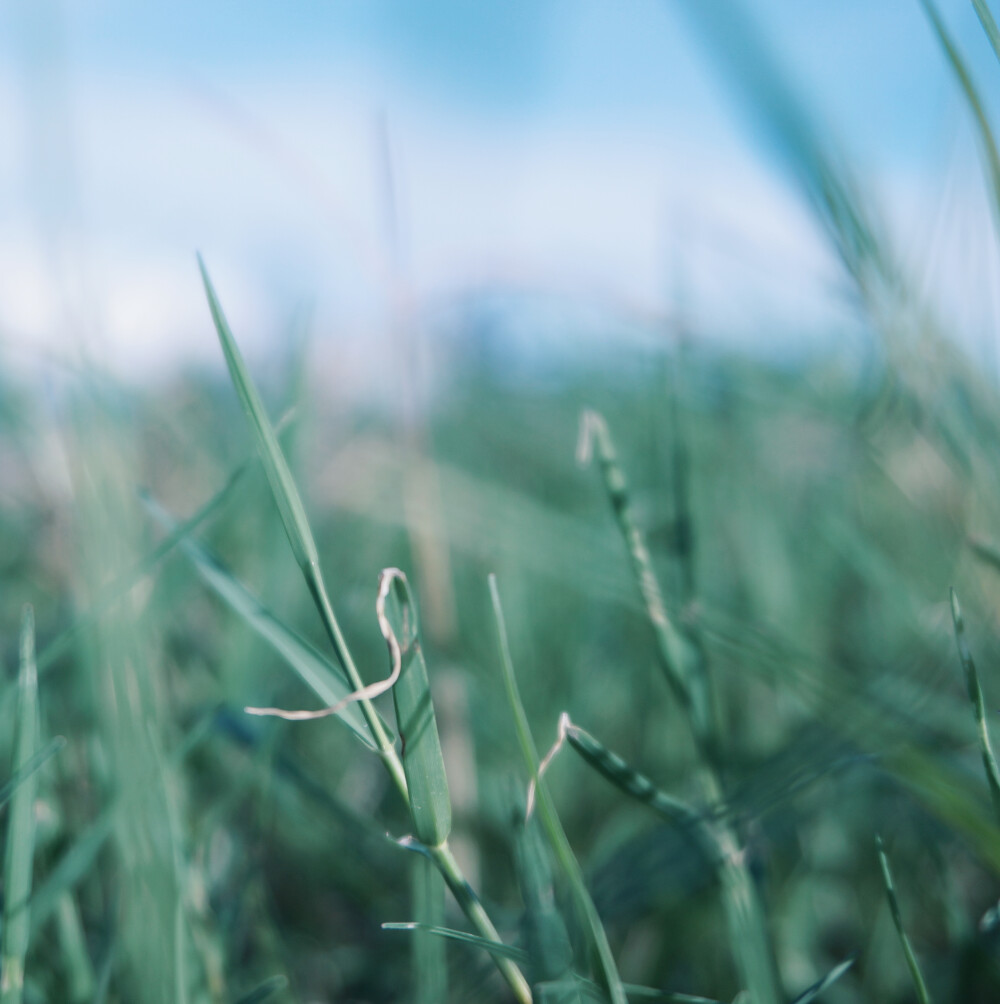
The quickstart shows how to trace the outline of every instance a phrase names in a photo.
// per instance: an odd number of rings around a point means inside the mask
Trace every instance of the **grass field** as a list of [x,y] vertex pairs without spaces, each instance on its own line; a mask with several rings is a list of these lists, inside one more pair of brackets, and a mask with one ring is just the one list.
[[[188,374],[156,388],[120,386],[95,368],[62,375],[57,395],[0,375],[0,604],[3,879],[1,1004],[44,1002],[584,1002],[996,1001],[1000,988],[1000,780],[989,737],[1000,703],[1000,392],[906,283],[862,188],[826,146],[763,55],[733,51],[708,14],[700,28],[744,84],[842,262],[848,297],[869,335],[865,353],[833,352],[785,364],[708,348],[674,322],[655,339],[576,359],[558,353],[543,379],[513,379],[504,353],[483,352],[479,332],[436,348],[441,364],[432,395],[409,379],[405,352],[386,362],[387,405],[346,409],[336,392],[352,375],[319,366],[307,340],[269,367],[247,367],[205,265],[206,298],[230,377]],[[987,183],[1000,206],[1000,158],[974,84],[933,7],[924,5],[965,98],[983,150]],[[986,6],[976,2],[989,39],[1000,42]]]

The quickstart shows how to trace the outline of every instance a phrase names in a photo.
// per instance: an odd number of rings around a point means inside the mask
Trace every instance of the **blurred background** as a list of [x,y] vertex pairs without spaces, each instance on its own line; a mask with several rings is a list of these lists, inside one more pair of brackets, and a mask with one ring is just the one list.
[[[992,724],[1000,703],[1000,372],[997,232],[1000,162],[991,130],[1000,64],[971,2],[587,0],[127,4],[118,0],[11,0],[0,9],[0,766],[13,772],[20,606],[36,610],[42,740],[67,740],[39,772],[25,1001],[180,1004],[511,1000],[487,953],[380,927],[421,910],[419,869],[395,843],[412,825],[377,760],[338,719],[296,723],[245,716],[244,705],[319,706],[289,655],[288,631],[334,660],[292,555],[220,350],[194,255],[201,252],[301,489],[335,607],[366,681],[388,672],[374,607],[379,569],[404,568],[417,598],[453,805],[455,854],[507,942],[531,952],[517,824],[528,785],[503,691],[485,577],[497,573],[518,677],[538,747],[550,746],[563,710],[675,796],[699,805],[698,754],[658,664],[655,638],[599,473],[573,459],[583,408],[606,416],[669,615],[705,665],[714,693],[723,809],[760,891],[784,1001],[853,959],[822,1001],[917,1001],[881,884],[874,834],[886,840],[903,912],[933,1000],[995,1001],[1000,987],[1000,840],[955,643],[947,589],[959,590]],[[687,835],[628,799],[566,751],[551,766],[550,788],[625,980],[651,988],[644,999],[746,1002],[714,872]],[[596,975],[559,870],[554,890],[581,977]],[[450,899],[443,925],[469,927]]]

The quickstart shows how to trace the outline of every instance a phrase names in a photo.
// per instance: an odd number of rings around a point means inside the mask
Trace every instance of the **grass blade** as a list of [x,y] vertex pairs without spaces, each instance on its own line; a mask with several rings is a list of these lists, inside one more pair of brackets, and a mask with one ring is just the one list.
[[996,57],[1000,60],[1000,30],[985,0],[973,0],[971,1]]
[[381,925],[383,930],[413,931],[425,933],[483,949],[495,957],[507,959],[523,964],[529,960],[528,954],[525,950],[481,937],[470,933],[416,922],[386,922]]
[[626,544],[634,578],[643,600],[648,619],[654,631],[661,668],[692,729],[700,749],[705,750],[710,744],[712,714],[709,689],[695,647],[680,631],[669,616],[660,586],[655,575],[649,550],[632,514],[627,484],[606,421],[599,413],[588,409],[582,414],[577,455],[580,463],[587,463],[595,451],[606,492],[621,534]]
[[402,741],[402,759],[409,795],[409,806],[417,837],[423,843],[431,847],[442,844],[447,838],[451,827],[451,805],[444,763],[425,663],[420,640],[418,619],[405,574],[391,567],[381,573],[377,611],[380,627],[390,649],[396,680],[392,690],[398,728]]
[[[2,943],[2,973],[0,977],[0,1004],[20,1004],[23,995],[24,971],[30,932],[29,899],[31,891],[35,840],[35,801],[38,775],[30,771],[14,792],[8,825],[4,864],[4,905]],[[25,607],[22,619],[14,768],[23,773],[37,750],[39,727],[35,657],[34,619],[31,607]]]
[[237,1000],[235,1004],[259,1004],[267,999],[277,992],[284,989],[288,986],[288,980],[286,976],[280,975],[268,979],[256,988]]
[[544,782],[539,776],[540,764],[516,681],[496,579],[491,573],[489,585],[497,635],[497,642],[507,699],[513,716],[519,744],[528,773],[534,779],[537,795],[539,815],[558,862],[568,880],[576,908],[585,922],[600,962],[603,982],[613,1004],[625,1004],[627,997],[601,921],[584,881],[582,872],[570,845]]
[[[967,65],[954,41],[949,34],[939,13],[932,0],[919,0],[962,90],[968,106],[974,117],[990,182],[990,191],[995,220],[1000,224],[1000,154],[981,99],[976,88]],[[987,34],[993,44],[993,36],[987,27]],[[985,9],[989,22],[993,20]],[[976,5],[982,21],[983,14]],[[996,26],[993,22],[992,27],[996,32]]]
[[920,1004],[932,1004],[914,952],[902,922],[901,913],[887,856],[880,836],[876,836],[877,851],[891,916],[899,938]]
[[[438,1004],[447,999],[448,974],[447,969],[447,959],[444,941],[431,936],[424,929],[417,929],[413,939],[413,976],[415,989],[414,998],[416,1004]],[[442,928],[444,923],[445,889],[443,878],[431,860],[415,854],[410,863],[414,914],[420,923],[428,928]]]
[[[353,693],[354,689],[339,668],[273,614],[237,579],[228,571],[213,553],[190,537],[184,537],[179,544],[180,549],[192,562],[200,576],[243,621],[276,650],[327,706],[337,705]],[[346,703],[336,714],[365,745],[374,751],[379,748],[357,703]],[[171,532],[176,525],[170,516],[153,500],[147,497],[146,504],[155,519]]]
[[821,979],[812,985],[793,1000],[792,1004],[809,1004],[813,1001],[850,969],[855,960],[851,958],[837,965]]
[[35,753],[20,767],[16,770],[8,781],[0,789],[0,809],[2,809],[21,785],[30,778],[46,763],[66,745],[66,741],[61,735],[52,739],[40,750]]
[[995,812],[1000,821],[1000,773],[992,746],[986,718],[983,694],[975,664],[965,634],[964,621],[956,592],[951,588],[950,595],[952,613],[956,642],[965,677],[968,694],[974,710],[982,760]]
[[[351,684],[350,692],[361,692],[364,687],[332,607],[321,572],[317,548],[300,495],[272,425],[233,336],[203,262],[199,254],[198,262],[214,323],[233,383],[246,416],[295,558],[299,565],[335,652]],[[379,753],[400,794],[406,799],[406,784],[401,764],[376,710],[368,697],[361,697],[358,702]]]
[[198,263],[214,324],[234,386],[253,433],[253,437],[276,502],[295,557],[301,567],[318,566],[318,553],[301,498],[279,444],[276,434],[233,336],[203,261],[199,254]]

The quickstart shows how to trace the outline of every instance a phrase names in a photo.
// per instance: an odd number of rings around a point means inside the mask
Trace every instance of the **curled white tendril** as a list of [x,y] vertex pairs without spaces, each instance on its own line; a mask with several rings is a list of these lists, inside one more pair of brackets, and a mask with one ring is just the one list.
[[293,721],[313,720],[338,714],[351,703],[372,699],[391,689],[398,679],[402,668],[402,658],[401,647],[385,613],[385,605],[392,585],[397,579],[406,582],[405,574],[397,568],[386,568],[380,573],[378,594],[376,602],[376,614],[381,632],[387,643],[391,659],[392,670],[387,678],[354,691],[332,706],[316,710],[287,710],[278,708],[244,707],[246,713],[259,716],[272,716]]

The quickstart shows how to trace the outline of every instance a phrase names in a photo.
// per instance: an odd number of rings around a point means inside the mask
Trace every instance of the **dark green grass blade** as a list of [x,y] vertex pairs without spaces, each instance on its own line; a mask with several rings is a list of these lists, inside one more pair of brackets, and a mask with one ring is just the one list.
[[877,851],[882,875],[893,923],[897,931],[916,992],[920,1004],[930,1004],[929,994],[913,949],[905,930],[889,864],[881,838],[876,836]]
[[995,812],[1000,822],[1000,773],[992,746],[986,717],[984,699],[978,673],[965,634],[964,622],[956,592],[953,588],[950,592],[952,614],[956,641],[965,677],[968,694],[973,707],[977,727],[981,756]]
[[283,974],[269,979],[247,994],[238,999],[234,1004],[259,1004],[269,998],[274,994],[288,987],[288,979]]
[[1000,30],[985,0],[973,0],[971,1],[996,57],[1000,60]]
[[[967,104],[975,121],[988,174],[995,221],[1000,222],[1000,159],[995,138],[980,97],[965,61],[946,28],[933,0],[920,0],[926,14],[961,88]],[[993,24],[994,32],[997,25]]]
[[[339,668],[262,605],[258,599],[224,567],[219,559],[204,546],[186,536],[178,546],[191,561],[201,577],[232,610],[263,639],[275,649],[327,706],[337,705],[355,691]],[[358,703],[347,703],[336,714],[365,745],[374,750],[378,748]],[[177,526],[171,518],[154,500],[146,498],[146,504],[153,516],[169,531]]]
[[37,789],[37,774],[26,769],[38,750],[39,721],[33,611],[25,606],[21,631],[14,769],[26,775],[13,794],[6,836],[4,863],[4,901],[2,943],[2,970],[0,974],[0,1004],[20,1004],[23,994],[24,970],[30,935],[29,899],[31,891],[35,843],[35,801]]
[[383,930],[389,930],[421,932],[438,937],[455,941],[482,949],[494,957],[507,959],[522,964],[529,961],[528,953],[523,949],[490,940],[467,932],[414,922],[386,922],[381,925]]
[[497,643],[507,700],[512,713],[519,744],[528,774],[535,780],[539,815],[558,862],[568,881],[576,907],[587,927],[600,962],[602,979],[613,1004],[625,1004],[627,998],[601,921],[585,883],[582,872],[554,807],[545,782],[539,776],[539,760],[515,677],[501,604],[495,576],[489,575],[489,585],[497,635]]
[[661,1004],[723,1004],[717,1000],[701,996],[661,990],[634,984],[625,984],[626,991],[630,1000],[643,1000],[661,1002]]
[[836,966],[822,978],[793,1000],[792,1004],[809,1004],[816,999],[829,987],[843,976],[853,964],[855,960],[852,958],[845,961]]
[[409,795],[410,812],[418,839],[429,846],[441,845],[447,838],[451,827],[451,805],[444,763],[420,637],[417,613],[405,575],[397,569],[385,569],[381,576],[377,611],[380,627],[389,647],[393,665],[392,678],[397,677],[392,689],[398,729],[402,740],[402,759]]
[[233,384],[250,425],[255,443],[276,502],[293,552],[300,567],[318,566],[318,553],[301,498],[279,444],[276,433],[248,371],[228,324],[200,254],[198,263],[216,330],[223,351]]

